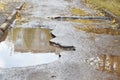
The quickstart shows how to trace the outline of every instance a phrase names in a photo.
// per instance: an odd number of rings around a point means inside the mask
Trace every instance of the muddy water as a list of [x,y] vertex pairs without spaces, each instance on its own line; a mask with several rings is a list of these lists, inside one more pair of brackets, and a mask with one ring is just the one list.
[[117,74],[119,77],[120,75],[120,56],[112,55],[105,55],[101,54],[103,55],[99,55],[96,57],[91,58],[85,61],[87,62],[93,66],[97,67],[96,68],[96,70],[103,71],[110,73]]
[[14,28],[9,31],[8,36],[6,40],[0,43],[0,67],[3,68],[21,67],[23,67],[37,65],[44,64],[52,62],[58,60],[58,56],[57,54],[59,53],[60,49],[58,48],[52,47],[54,46],[49,45],[49,41],[52,37],[50,35],[50,30],[41,28]]
[[14,37],[11,37],[15,46],[15,51],[20,52],[30,52],[28,51],[36,53],[37,52],[55,52],[56,48],[52,46],[49,45],[49,40],[52,38],[50,34],[50,30],[46,29],[38,28],[14,28],[10,35]]

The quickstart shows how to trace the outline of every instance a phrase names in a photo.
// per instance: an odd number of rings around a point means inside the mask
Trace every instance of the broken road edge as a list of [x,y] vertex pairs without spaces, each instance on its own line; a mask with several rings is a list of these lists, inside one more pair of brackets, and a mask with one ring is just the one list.
[[[16,7],[14,11],[13,9],[13,11],[6,20],[0,27],[0,42],[3,41],[3,38],[6,33],[6,30],[7,32],[10,26],[14,21],[16,18],[17,13],[18,15],[18,11],[22,10],[22,9],[25,5],[27,3],[24,2],[22,3],[17,7]],[[6,34],[6,36],[7,36],[7,35]],[[4,37],[4,39],[5,39],[5,38]]]

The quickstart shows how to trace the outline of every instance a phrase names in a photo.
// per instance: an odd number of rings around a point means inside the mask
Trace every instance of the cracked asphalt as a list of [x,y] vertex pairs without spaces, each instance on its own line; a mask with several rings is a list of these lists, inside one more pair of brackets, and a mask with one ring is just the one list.
[[[119,70],[120,64],[119,59],[120,53],[119,55],[120,49],[120,35],[114,35],[108,34],[107,30],[104,30],[103,28],[111,28],[111,26],[113,26],[112,22],[108,20],[94,21],[90,21],[90,20],[86,22],[84,20],[80,21],[68,20],[56,20],[52,19],[52,17],[63,16],[78,16],[81,14],[78,10],[79,13],[73,14],[70,10],[74,8],[82,10],[87,14],[94,16],[98,15],[99,11],[97,11],[91,8],[86,6],[79,0],[43,0],[33,0],[35,1],[26,0],[26,8],[20,12],[21,16],[21,19],[17,21],[15,25],[14,23],[14,27],[20,27],[25,28],[23,27],[32,28],[42,28],[47,28],[51,30],[51,32],[55,37],[50,40],[50,42],[54,43],[63,47],[75,46],[75,51],[64,51],[60,52],[61,57],[57,60],[51,63],[40,65],[24,67],[8,68],[1,68],[0,71],[0,80],[120,80],[120,75],[119,77],[120,68]],[[97,28],[98,28],[103,29],[101,33],[100,31],[99,33],[101,34],[94,33],[96,32],[90,29]],[[103,55],[108,56],[103,58],[99,56]],[[84,27],[88,27],[88,30],[84,29]],[[111,33],[115,33],[115,31],[110,31]],[[116,58],[114,57],[113,59],[113,56],[117,56]],[[82,27],[83,29],[80,28]]]

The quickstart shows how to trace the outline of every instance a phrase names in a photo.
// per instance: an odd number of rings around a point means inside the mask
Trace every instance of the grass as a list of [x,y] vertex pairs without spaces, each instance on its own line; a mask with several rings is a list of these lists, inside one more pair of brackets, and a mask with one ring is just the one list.
[[68,21],[73,22],[77,22],[85,24],[89,23],[100,22],[100,20],[85,20],[75,19],[71,19],[69,20],[65,20]]
[[90,4],[97,9],[98,9],[102,8],[107,10],[111,12],[117,16],[119,16],[120,18],[120,0],[85,0],[86,5],[87,4]]
[[78,15],[76,16],[86,15],[86,12],[83,10],[76,8],[72,8],[70,11],[72,15]]
[[115,29],[116,30],[109,28],[95,28],[92,26],[90,27],[76,27],[77,30],[81,30],[86,32],[89,33],[104,34],[115,35],[120,35],[120,31],[119,31]]

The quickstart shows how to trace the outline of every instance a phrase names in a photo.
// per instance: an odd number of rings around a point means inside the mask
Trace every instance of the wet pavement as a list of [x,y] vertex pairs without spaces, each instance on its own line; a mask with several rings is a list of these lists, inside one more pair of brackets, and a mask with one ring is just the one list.
[[120,57],[120,56],[112,55],[108,55],[100,54],[96,57],[91,58],[87,59],[86,58],[86,62],[93,66],[96,66],[96,69],[100,71],[107,71],[105,72],[115,74],[119,76],[120,74],[120,67],[119,69],[120,65],[120,61],[119,63]]
[[[120,80],[120,71],[119,67],[120,67],[119,61],[120,43],[120,39],[119,30],[116,29],[116,24],[109,20],[101,20],[81,19],[75,19],[77,20],[71,19],[53,19],[56,17],[63,16],[67,17],[80,16],[99,16],[103,17],[105,16],[98,11],[97,11],[85,6],[78,0],[51,0],[53,1],[45,0],[36,0],[29,2],[29,0],[26,1],[27,4],[26,9],[20,11],[21,16],[20,18],[18,17],[12,29],[12,31],[9,31],[11,37],[8,36],[5,41],[3,41],[0,45],[4,47],[0,47],[1,61],[0,63],[1,67],[5,67],[0,69],[0,79],[3,80]],[[74,47],[74,50],[59,50],[61,46],[63,48],[70,47]],[[10,56],[11,48],[10,50],[10,45],[15,48],[14,49],[14,53]],[[58,47],[59,57],[55,54],[56,52],[56,47]],[[50,33],[51,34],[55,37],[50,37]],[[47,42],[50,42],[54,45],[51,45]],[[10,40],[14,42],[10,42],[7,40]],[[18,63],[13,65],[12,63]],[[23,64],[19,66],[18,65],[18,64]],[[36,64],[30,64],[32,63],[30,62],[34,63]],[[10,67],[14,67],[15,68],[10,68]],[[48,61],[47,63],[44,61]],[[49,53],[52,52],[53,50],[53,53]],[[41,53],[46,52],[43,54]],[[38,59],[43,59],[41,60]]]

